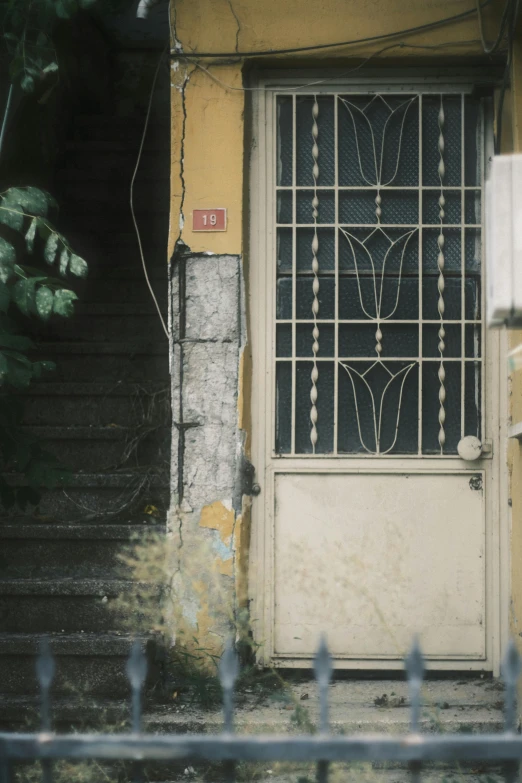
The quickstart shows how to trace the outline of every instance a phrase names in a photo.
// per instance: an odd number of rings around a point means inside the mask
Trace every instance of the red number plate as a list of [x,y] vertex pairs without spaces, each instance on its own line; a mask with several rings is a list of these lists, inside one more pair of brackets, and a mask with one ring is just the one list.
[[226,231],[227,223],[226,208],[217,208],[215,209],[197,209],[193,210],[193,232],[204,231]]

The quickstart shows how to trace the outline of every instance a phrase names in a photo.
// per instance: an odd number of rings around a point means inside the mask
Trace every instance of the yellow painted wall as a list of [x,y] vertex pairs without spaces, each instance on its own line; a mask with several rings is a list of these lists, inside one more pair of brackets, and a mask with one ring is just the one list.
[[[250,72],[266,67],[288,68],[355,67],[371,56],[371,67],[435,65],[440,67],[484,65],[492,61],[483,55],[476,16],[422,33],[401,35],[386,40],[305,53],[245,59],[233,53],[309,46],[382,35],[435,21],[473,9],[475,0],[424,0],[407,4],[400,0],[215,0],[173,0],[172,11],[173,42],[189,57],[171,62],[172,103],[172,140],[170,252],[179,238],[194,252],[243,254],[248,279],[247,237],[248,217],[244,197],[248,159],[248,135],[245,131],[246,94],[242,86],[251,86]],[[517,443],[510,445],[509,468],[511,472],[513,619],[522,617],[522,454]],[[513,91],[507,95],[504,150],[510,149],[513,135],[515,148],[522,149],[522,60],[517,52],[514,68]],[[236,536],[236,595],[244,605],[247,599],[246,574],[248,555],[248,508],[245,508],[240,531]],[[193,233],[191,212],[196,208],[228,208],[228,230],[223,233]],[[247,346],[241,364],[241,380],[238,395],[238,420],[242,428],[249,429],[249,376],[251,364]],[[503,2],[495,0],[483,11],[487,38],[494,39]],[[511,400],[513,420],[522,417],[522,369],[511,378]],[[232,524],[215,505],[206,509],[200,525]],[[197,53],[231,52],[228,60],[198,59]],[[513,335],[512,340],[521,341],[521,335]]]
[[[481,54],[476,16],[417,35],[400,35],[392,40],[307,53],[303,55],[290,55],[252,60],[231,57],[228,65],[208,58],[173,61],[171,71],[172,93],[172,207],[170,249],[179,237],[195,252],[242,253],[244,237],[243,183],[244,169],[244,114],[243,71],[251,67],[339,66],[387,50],[371,59],[373,64],[429,59],[430,63],[443,64],[456,58],[475,58]],[[473,0],[425,0],[407,5],[399,0],[266,0],[177,0],[173,4],[173,30],[185,54],[269,50],[298,47],[387,34],[461,13],[473,7]],[[191,229],[193,208],[227,207],[229,225],[226,233],[194,233]],[[498,2],[484,12],[488,29],[494,30]],[[185,224],[180,231],[179,217],[181,200]]]
[[[172,158],[171,251],[175,241],[180,237],[194,251],[211,251],[217,253],[242,253],[242,192],[243,170],[243,122],[244,102],[241,67],[237,65],[223,65],[212,69],[213,75],[237,90],[224,89],[195,64],[173,62],[171,70],[172,98]],[[193,208],[215,208],[226,207],[228,211],[228,227],[225,233],[195,233],[191,232]],[[185,224],[180,233],[180,211],[182,207]]]

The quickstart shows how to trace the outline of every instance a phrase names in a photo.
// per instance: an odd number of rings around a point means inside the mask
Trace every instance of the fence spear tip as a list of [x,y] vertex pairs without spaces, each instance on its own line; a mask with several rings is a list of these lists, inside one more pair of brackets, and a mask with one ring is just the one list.
[[136,689],[141,688],[145,681],[147,672],[147,661],[140,641],[136,639],[133,643],[129,657],[126,666],[127,675],[132,687]]
[[55,671],[55,661],[50,648],[49,639],[45,636],[41,638],[39,645],[39,654],[36,663],[36,670],[37,676],[40,686],[44,689],[48,689],[50,686],[54,677]]
[[221,684],[224,689],[232,689],[239,674],[239,663],[233,641],[230,637],[226,642],[224,651],[219,664],[219,675]]
[[320,640],[314,663],[314,670],[318,683],[326,682],[327,684],[331,679],[333,665],[327,642],[326,636],[322,633]]
[[423,656],[420,644],[419,637],[415,635],[409,652],[406,658],[405,664],[408,677],[409,680],[422,680],[424,676],[425,670],[424,656]]

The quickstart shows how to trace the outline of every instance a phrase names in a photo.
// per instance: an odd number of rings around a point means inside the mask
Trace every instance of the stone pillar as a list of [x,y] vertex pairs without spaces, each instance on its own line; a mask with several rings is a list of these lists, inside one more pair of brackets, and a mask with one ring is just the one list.
[[195,638],[201,647],[219,653],[227,636],[236,633],[239,620],[238,592],[244,592],[241,585],[245,578],[241,548],[244,541],[245,509],[244,497],[250,493],[251,471],[244,454],[244,432],[239,428],[238,401],[245,332],[243,276],[240,256],[193,253],[182,243],[178,243],[173,257],[171,275],[171,360],[173,428],[171,474],[172,479],[169,527],[173,548],[174,601],[177,605],[174,633],[177,639],[191,647]]

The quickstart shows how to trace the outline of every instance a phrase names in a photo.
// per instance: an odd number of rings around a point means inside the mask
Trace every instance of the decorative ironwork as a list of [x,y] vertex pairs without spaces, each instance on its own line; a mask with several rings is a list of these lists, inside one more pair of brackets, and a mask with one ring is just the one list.
[[410,733],[405,735],[381,734],[348,736],[330,733],[328,723],[328,688],[332,674],[331,657],[324,637],[317,652],[314,669],[319,690],[320,708],[319,733],[303,735],[235,735],[233,719],[233,689],[239,673],[239,664],[232,642],[228,643],[219,668],[219,674],[224,696],[224,721],[222,734],[196,734],[156,735],[137,732],[135,727],[141,724],[142,697],[146,672],[146,663],[139,643],[133,647],[127,669],[132,691],[132,723],[135,730],[129,734],[52,734],[48,719],[50,715],[49,691],[54,675],[54,662],[45,641],[37,665],[37,673],[42,695],[42,726],[47,728],[39,733],[0,733],[0,767],[3,783],[9,783],[12,775],[12,763],[41,760],[45,780],[52,781],[52,762],[59,759],[75,761],[86,759],[134,761],[139,766],[146,761],[225,762],[228,778],[233,781],[236,762],[241,761],[263,761],[316,762],[318,782],[327,783],[330,762],[386,761],[408,763],[417,780],[423,763],[435,761],[453,762],[478,761],[492,764],[504,762],[506,781],[515,781],[522,758],[522,736],[517,733],[517,684],[521,668],[520,658],[513,642],[509,644],[502,669],[505,686],[505,730],[499,733],[422,733],[422,686],[425,674],[425,663],[417,638],[405,660],[410,697]]
[[[457,444],[468,432],[481,436],[483,412],[480,294],[480,208],[482,189],[483,120],[480,99],[464,93],[444,93],[420,90],[414,93],[334,94],[280,96],[287,117],[277,132],[287,135],[279,145],[278,171],[287,172],[277,185],[279,204],[288,211],[278,213],[278,333],[290,341],[276,359],[282,371],[277,385],[276,448],[282,454],[430,455],[440,457],[457,456]],[[305,387],[309,377],[310,409],[306,415]],[[311,346],[302,340],[307,328],[312,332]]]
[[445,240],[443,226],[445,200],[443,190],[443,183],[445,175],[444,150],[445,141],[443,132],[445,119],[443,103],[443,96],[440,95],[440,108],[438,116],[439,135],[438,142],[438,147],[440,158],[438,168],[438,174],[440,181],[439,211],[440,231],[438,238],[438,253],[437,262],[439,274],[438,279],[438,311],[440,318],[440,325],[438,333],[439,342],[438,347],[440,358],[440,363],[438,371],[438,376],[440,384],[439,393],[439,412],[438,416],[439,426],[438,440],[442,455],[446,439],[444,426],[446,418],[445,404],[446,398],[444,356],[445,345],[444,312],[445,308],[444,297],[445,284],[444,273],[445,260],[444,255],[444,248]]
[[[408,111],[418,97],[411,97],[393,109],[382,95],[374,95],[363,109],[344,98],[340,100],[348,110],[353,126],[356,142],[357,158],[360,175],[367,184],[377,188],[375,216],[377,225],[361,242],[354,233],[341,227],[340,230],[349,244],[354,265],[361,309],[369,319],[376,322],[376,361],[362,373],[353,366],[341,361],[341,365],[349,375],[355,403],[357,430],[362,447],[367,453],[383,455],[392,451],[397,441],[404,385],[409,374],[416,363],[411,363],[395,372],[382,360],[383,340],[382,323],[392,318],[399,304],[404,258],[408,244],[418,229],[409,230],[395,240],[381,227],[382,203],[381,189],[393,183],[399,170],[404,125]],[[399,400],[396,413],[394,437],[390,447],[381,450],[381,437],[385,396],[396,380],[400,385]],[[383,313],[383,295],[386,278],[387,263],[394,248],[402,244],[395,301],[387,313]],[[368,446],[362,432],[358,394],[354,380],[354,376],[359,378],[368,392],[373,422],[374,448]],[[383,169],[386,146],[386,135],[391,119],[402,112],[399,138],[392,167],[393,175],[383,183]],[[383,128],[380,149],[377,144],[374,130],[366,112],[376,101],[380,101],[390,111]],[[358,112],[367,124],[370,135],[372,153],[369,168],[362,163],[360,134],[353,112]],[[362,290],[360,269],[357,259],[357,247],[362,250],[370,264],[373,294],[366,303]],[[389,243],[379,274],[372,254],[366,245],[377,233]],[[390,379],[376,401],[376,393],[370,381],[372,372],[377,367],[384,368]]]
[[[381,206],[382,200],[380,194],[380,189],[392,184],[396,177],[399,169],[399,162],[403,136],[404,126],[409,109],[418,98],[414,96],[409,98],[394,108],[389,103],[382,94],[375,94],[362,109],[353,102],[341,96],[340,100],[347,109],[352,120],[355,136],[358,162],[361,175],[367,185],[378,188],[377,196],[375,200],[376,206],[375,214],[378,222],[380,222],[382,211]],[[392,165],[393,175],[383,182],[383,170],[386,135],[392,119],[402,111],[402,116],[394,166]],[[380,150],[378,151],[373,126],[367,115],[368,110],[376,101],[380,101],[389,111],[389,115],[385,122],[382,134]],[[366,122],[370,134],[372,155],[370,155],[369,162],[364,162],[361,153],[361,145],[354,112],[358,112],[358,116]]]
[[318,394],[317,387],[318,375],[317,357],[319,350],[319,329],[317,323],[319,311],[319,301],[318,296],[320,287],[319,280],[319,271],[318,254],[319,244],[317,232],[317,225],[319,201],[317,193],[317,186],[319,175],[318,160],[319,156],[318,139],[319,131],[317,121],[319,114],[319,106],[315,95],[312,110],[313,123],[312,128],[313,143],[312,150],[313,166],[312,170],[314,186],[312,205],[312,212],[314,227],[312,246],[313,298],[312,306],[313,322],[313,342],[312,346],[313,364],[311,375],[312,386],[310,396],[312,405],[310,415],[312,427],[310,437],[314,453],[318,439],[317,424],[318,417],[317,408],[317,400]]

